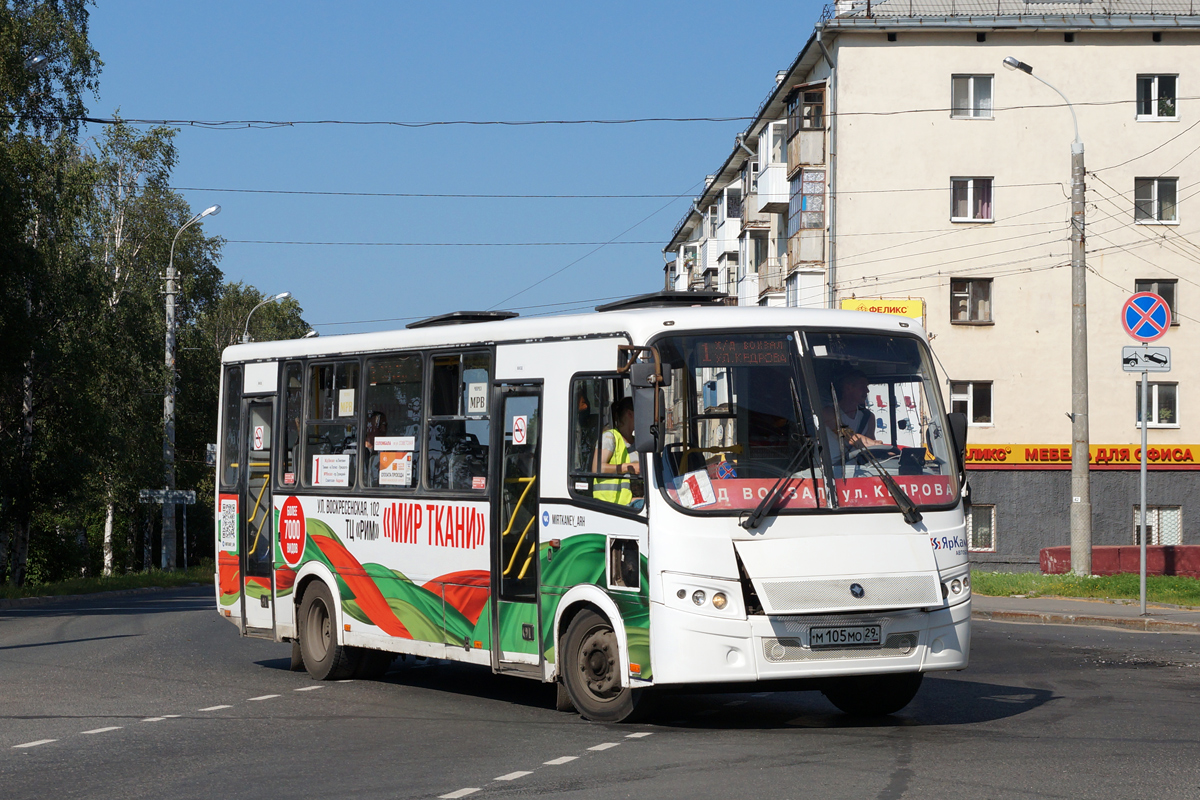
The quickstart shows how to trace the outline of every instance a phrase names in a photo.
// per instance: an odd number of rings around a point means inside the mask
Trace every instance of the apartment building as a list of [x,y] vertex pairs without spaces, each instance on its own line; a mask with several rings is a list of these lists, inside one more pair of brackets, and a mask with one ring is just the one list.
[[[1085,149],[1087,294],[1093,543],[1100,546],[1137,542],[1139,376],[1122,371],[1121,346],[1137,343],[1122,328],[1119,309],[1132,293],[1152,290],[1166,299],[1174,315],[1170,330],[1156,343],[1172,348],[1172,372],[1153,375],[1149,405],[1149,543],[1200,544],[1200,336],[1200,2],[1193,0],[1094,2],[1025,2],[1018,0],[872,0],[830,6],[790,67],[780,73],[758,112],[668,242],[667,288],[717,288],[744,304],[848,308],[906,314],[923,322],[940,362],[947,405],[968,415],[973,499],[971,548],[981,568],[1035,570],[1040,548],[1069,543],[1071,408],[1071,148],[1077,134]],[[1007,56],[1032,67],[1032,74],[1003,68]]]

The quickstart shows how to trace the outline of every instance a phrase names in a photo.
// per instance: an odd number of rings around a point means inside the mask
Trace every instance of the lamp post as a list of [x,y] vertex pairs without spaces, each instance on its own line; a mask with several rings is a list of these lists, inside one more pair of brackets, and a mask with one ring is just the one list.
[[[165,489],[175,490],[175,380],[176,318],[175,314],[176,274],[173,265],[173,255],[179,237],[185,229],[204,217],[221,213],[220,205],[213,205],[190,219],[179,228],[172,241],[166,278],[166,326],[165,359],[167,377],[164,400],[164,427],[163,450]],[[161,569],[174,570],[176,561],[175,503],[165,500],[163,504],[163,522],[161,552]]]
[[1071,347],[1072,375],[1071,379],[1072,397],[1072,444],[1070,526],[1072,571],[1079,576],[1091,574],[1092,522],[1089,473],[1090,447],[1088,404],[1088,368],[1086,302],[1086,265],[1084,243],[1085,219],[1084,146],[1079,136],[1078,123],[1072,104],[1061,91],[1033,73],[1033,67],[1011,56],[1003,59],[1003,65],[1010,70],[1020,70],[1052,89],[1061,97],[1071,112],[1075,135],[1071,148],[1071,216],[1072,336]]
[[287,290],[272,297],[267,298],[254,307],[248,315],[245,323],[243,335],[240,343],[245,344],[250,342],[251,338],[248,331],[250,320],[254,312],[265,305],[270,303],[289,298],[291,297],[291,293]]

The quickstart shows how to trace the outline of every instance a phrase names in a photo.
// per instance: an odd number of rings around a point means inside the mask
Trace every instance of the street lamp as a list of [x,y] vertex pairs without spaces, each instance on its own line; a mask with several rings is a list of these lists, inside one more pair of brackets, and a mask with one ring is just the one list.
[[1072,449],[1070,522],[1072,571],[1078,575],[1089,575],[1091,571],[1091,553],[1092,541],[1089,461],[1090,457],[1090,441],[1088,411],[1088,384],[1086,294],[1086,265],[1084,245],[1085,215],[1085,185],[1084,146],[1079,136],[1078,123],[1072,104],[1061,91],[1033,73],[1033,67],[1011,56],[1003,59],[1005,68],[1024,72],[1050,88],[1060,96],[1071,112],[1075,133],[1071,148],[1072,189],[1071,193],[1072,249],[1071,271],[1072,281],[1072,412]]
[[255,311],[263,306],[273,302],[289,298],[291,297],[291,293],[287,290],[272,297],[267,298],[254,307],[248,315],[245,324],[243,335],[241,339],[242,344],[250,343],[251,339],[248,330],[250,319]]
[[[167,377],[164,400],[164,428],[163,449],[164,471],[166,490],[175,490],[175,372],[176,318],[175,314],[176,274],[173,265],[173,255],[179,236],[187,228],[204,217],[221,213],[220,205],[213,205],[191,218],[178,229],[172,242],[166,276],[166,324],[165,361]],[[165,570],[175,568],[176,556],[175,515],[175,504],[164,497],[161,568]]]

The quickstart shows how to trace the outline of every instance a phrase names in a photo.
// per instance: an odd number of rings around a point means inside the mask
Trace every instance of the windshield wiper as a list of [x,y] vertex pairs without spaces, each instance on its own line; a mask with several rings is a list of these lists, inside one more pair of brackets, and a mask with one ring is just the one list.
[[[910,498],[887,471],[867,446],[861,446],[857,452],[852,451],[851,455],[855,456],[862,455],[866,457],[867,463],[881,480],[895,501],[905,520],[909,525],[914,525],[922,520],[922,515]],[[839,442],[843,440],[849,441],[850,427],[839,424],[837,431]],[[843,457],[843,471],[846,467],[846,461]],[[839,413],[838,421],[841,422],[840,413],[835,408],[835,413]]]
[[751,513],[740,521],[741,527],[748,530],[754,530],[761,521],[774,507],[781,493],[782,487],[791,480],[796,469],[805,457],[813,452],[816,441],[815,437],[805,434],[800,426],[803,422],[802,411],[796,391],[794,382],[789,382],[796,413],[796,423],[800,433],[805,439],[788,464],[783,473]]

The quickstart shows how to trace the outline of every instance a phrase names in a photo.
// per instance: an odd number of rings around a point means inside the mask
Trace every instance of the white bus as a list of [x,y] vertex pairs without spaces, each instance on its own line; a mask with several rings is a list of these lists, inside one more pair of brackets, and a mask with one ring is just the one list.
[[924,333],[913,319],[845,311],[726,307],[704,294],[660,293],[598,307],[598,313],[527,319],[509,313],[459,312],[408,325],[409,330],[238,345],[223,352],[216,503],[217,609],[245,635],[293,642],[293,665],[320,679],[381,674],[398,654],[462,661],[559,685],[559,706],[600,722],[627,719],[652,687],[798,686],[819,690],[847,714],[892,714],[914,698],[924,672],[963,669],[969,660],[970,603],[963,464],[966,417],[945,413]]

